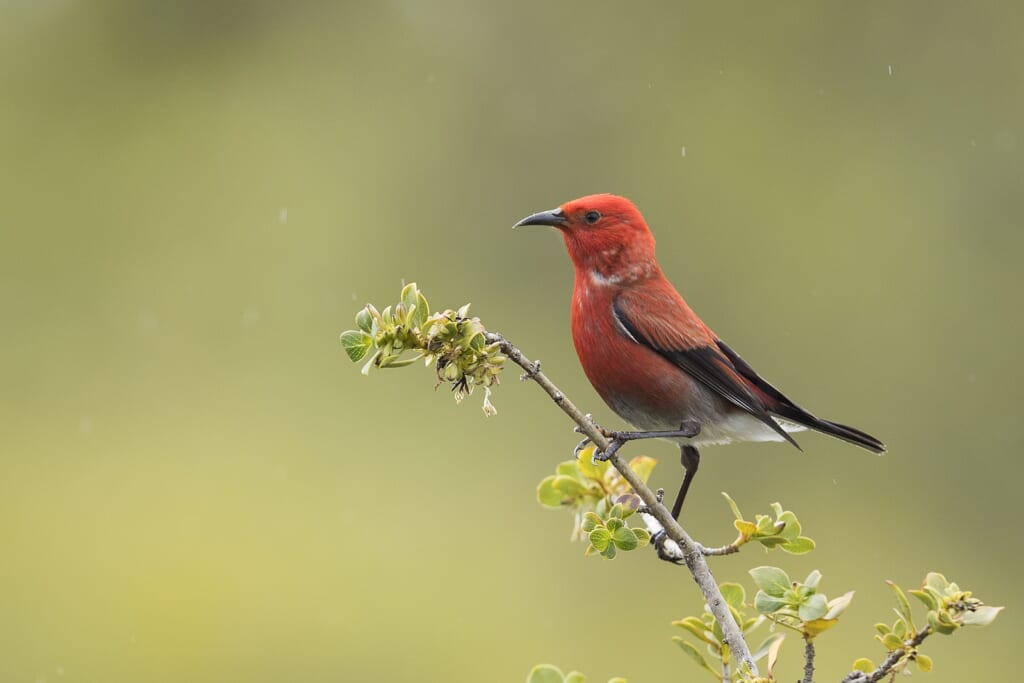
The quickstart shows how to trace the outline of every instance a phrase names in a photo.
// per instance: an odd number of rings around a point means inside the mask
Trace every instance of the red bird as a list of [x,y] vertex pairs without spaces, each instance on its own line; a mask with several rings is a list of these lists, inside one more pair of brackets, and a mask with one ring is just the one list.
[[626,198],[600,193],[571,201],[556,209],[532,214],[515,225],[549,225],[561,231],[576,272],[571,312],[571,327],[574,345],[585,374],[610,409],[642,432],[612,432],[612,452],[628,440],[640,438],[668,438],[680,444],[684,477],[672,511],[677,519],[688,489],[700,463],[698,447],[740,441],[787,441],[800,448],[788,432],[809,428],[881,454],[885,448],[881,441],[859,430],[819,418],[800,407],[764,379],[700,320],[662,273],[655,257],[655,240],[638,209]]

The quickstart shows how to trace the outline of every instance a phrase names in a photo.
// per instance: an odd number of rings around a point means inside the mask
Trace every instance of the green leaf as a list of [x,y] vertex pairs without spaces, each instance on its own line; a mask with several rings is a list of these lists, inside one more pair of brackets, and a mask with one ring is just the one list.
[[815,569],[811,571],[803,583],[804,586],[812,590],[816,590],[819,583],[822,577],[821,571]]
[[586,478],[596,481],[602,481],[605,474],[609,466],[609,461],[593,461],[593,455],[596,448],[592,443],[580,452],[577,461],[580,472]]
[[565,683],[585,683],[585,677],[582,673],[575,671],[565,675]]
[[870,659],[864,658],[859,658],[854,662],[852,667],[854,671],[858,671],[866,673],[872,673],[876,668],[875,664]]
[[764,536],[769,536],[776,535],[775,525],[773,520],[769,517],[765,515],[756,515],[755,521],[758,534]]
[[896,584],[892,581],[887,580],[886,582],[893,591],[896,597],[898,606],[897,611],[900,616],[911,626],[913,625],[913,620],[909,602],[903,590]]
[[770,549],[788,543],[784,537],[777,535],[772,535],[766,536],[760,535],[755,539],[764,546]]
[[740,521],[744,520],[743,519],[742,515],[735,501],[725,492],[721,492],[722,495],[726,500],[736,520]]
[[600,552],[603,552],[610,544],[612,536],[611,532],[606,527],[597,527],[589,533],[588,537],[591,545]]
[[616,678],[609,679],[608,683],[628,683],[627,679],[620,677],[614,677]]
[[742,611],[745,606],[746,595],[745,590],[742,585],[735,583],[728,582],[720,584],[720,590],[726,603],[738,611]]
[[792,583],[787,574],[780,568],[768,566],[759,566],[748,571],[758,588],[770,596],[777,597],[782,597],[787,590],[791,587]]
[[948,616],[943,612],[935,610],[928,612],[927,617],[929,625],[934,630],[939,633],[946,635],[952,634],[959,627],[956,623],[951,621]]
[[412,358],[400,359],[396,356],[391,356],[383,360],[379,365],[380,368],[385,369],[383,368],[391,369],[404,367],[412,364],[419,360],[420,356]]
[[364,307],[356,315],[355,319],[358,329],[368,334],[372,334],[373,318],[368,307]]
[[754,605],[756,610],[760,613],[765,614],[771,614],[785,608],[789,605],[788,601],[782,598],[767,595],[763,590],[759,590],[755,597]]
[[574,498],[580,496],[584,490],[584,486],[576,479],[572,477],[563,475],[556,475],[553,484],[554,487],[563,493],[565,497]]
[[786,511],[778,516],[777,520],[782,522],[786,525],[778,534],[789,540],[795,540],[800,534],[802,528],[794,513]]
[[616,546],[614,543],[608,543],[606,547],[601,551],[602,556],[609,560],[614,559],[617,553]]
[[422,329],[429,317],[429,305],[422,293],[417,293],[417,296],[415,308],[415,316],[412,322],[416,328]]
[[800,536],[781,545],[782,550],[790,554],[799,555],[808,553],[815,549],[816,545],[814,541],[808,537]]
[[993,606],[984,605],[976,607],[973,611],[965,612],[961,620],[964,625],[981,626],[985,626],[993,622],[1000,612],[1005,607],[999,606]]
[[824,616],[825,619],[837,619],[847,608],[851,602],[855,592],[850,591],[828,602],[828,610]]
[[881,638],[882,644],[890,651],[901,649],[903,646],[903,640],[901,639],[893,633],[890,633]]
[[359,330],[347,330],[340,335],[340,339],[344,349],[352,362],[357,362],[364,358],[372,346],[373,340],[368,333]]
[[933,667],[932,659],[926,655],[918,653],[914,658],[915,661],[920,671],[925,673],[931,671]]
[[637,539],[638,547],[645,547],[650,543],[651,535],[646,529],[640,528],[632,528],[633,533]]
[[764,640],[751,654],[752,659],[756,662],[768,654],[777,641],[783,640],[785,636],[783,633],[774,633]]
[[678,621],[673,622],[673,625],[683,628],[702,641],[718,649],[719,645],[714,638],[714,634],[710,631],[708,631],[703,621],[697,617],[691,616]]
[[776,665],[784,638],[780,637],[772,643],[769,647],[767,662],[769,676],[770,678]]
[[799,607],[798,614],[801,620],[805,622],[809,622],[820,619],[825,615],[828,610],[827,600],[824,594],[816,593],[808,597]]
[[932,588],[940,594],[944,593],[949,584],[948,580],[941,574],[936,572],[929,572],[925,578],[925,586]]
[[380,357],[382,352],[378,350],[369,357],[367,361],[363,366],[360,371],[362,375],[368,375],[370,369],[373,365],[376,360]]
[[556,474],[566,476],[572,477],[578,480],[580,479],[580,474],[579,469],[575,460],[570,460],[559,463],[556,467]]
[[556,477],[552,475],[543,479],[537,488],[537,498],[539,503],[547,507],[555,508],[559,508],[563,505],[564,495],[554,484]]
[[908,592],[912,595],[917,598],[930,610],[937,609],[938,603],[933,594],[926,590],[911,589]]
[[672,638],[686,654],[703,669],[713,676],[717,680],[721,680],[720,674],[713,669],[708,663],[703,654],[699,651],[697,647],[677,636]]
[[624,526],[613,531],[612,539],[615,545],[620,549],[624,551],[630,551],[636,549],[638,545],[638,540],[632,529]]
[[596,528],[603,525],[603,520],[596,513],[589,511],[583,515],[582,530],[588,534]]
[[657,460],[647,456],[639,455],[632,458],[629,462],[629,466],[643,482],[647,482],[657,464]]
[[564,678],[562,672],[558,668],[551,665],[538,665],[532,669],[527,679],[527,683],[564,683]]
[[415,282],[410,282],[405,285],[402,290],[400,296],[400,301],[407,310],[416,304],[416,296],[418,293],[418,289]]

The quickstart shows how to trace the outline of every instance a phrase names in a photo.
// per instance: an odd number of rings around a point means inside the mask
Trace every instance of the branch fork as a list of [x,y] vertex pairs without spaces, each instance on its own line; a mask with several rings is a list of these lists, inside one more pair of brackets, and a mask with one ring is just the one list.
[[745,665],[752,674],[757,675],[757,669],[747,644],[705,560],[706,550],[690,537],[662,503],[659,497],[643,482],[614,449],[609,452],[613,443],[589,416],[576,407],[540,369],[539,363],[531,361],[515,346],[501,335],[487,332],[486,337],[487,344],[498,344],[502,353],[526,371],[522,378],[534,380],[577,425],[577,431],[583,434],[601,452],[607,454],[607,459],[630,485],[648,509],[643,519],[653,518],[667,537],[662,547],[670,547],[669,542],[674,543],[673,556],[685,563],[702,592],[710,611],[721,626],[726,641],[740,665]]

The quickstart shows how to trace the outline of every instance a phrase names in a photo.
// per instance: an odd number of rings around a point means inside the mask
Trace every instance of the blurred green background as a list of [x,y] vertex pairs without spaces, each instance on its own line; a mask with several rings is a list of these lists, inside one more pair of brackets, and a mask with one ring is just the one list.
[[[363,303],[391,304],[404,280],[417,280],[436,309],[472,302],[474,312],[544,363],[552,378],[605,425],[617,424],[578,369],[567,327],[572,273],[560,239],[544,230],[511,232],[517,218],[593,191],[622,193],[638,203],[656,232],[662,267],[709,324],[761,372],[810,409],[882,436],[891,451],[881,458],[814,434],[801,437],[804,453],[775,443],[709,448],[683,518],[690,531],[709,544],[731,540],[731,516],[718,491],[728,490],[750,514],[777,499],[798,513],[820,550],[802,558],[746,552],[713,562],[719,580],[745,580],[749,566],[775,562],[799,577],[818,567],[828,595],[859,591],[842,624],[819,641],[821,680],[838,680],[858,655],[882,659],[870,625],[893,617],[885,578],[913,587],[933,568],[1009,610],[990,628],[930,642],[934,683],[999,677],[1014,669],[1020,602],[1020,363],[1024,189],[1024,13],[1017,4],[936,2],[649,3],[275,2],[8,0],[0,4],[0,543],[0,681],[520,681],[537,661],[640,682],[703,678],[671,641],[671,620],[700,611],[701,600],[686,572],[637,553],[606,563],[567,543],[571,519],[537,505],[533,488],[576,443],[568,422],[536,389],[508,378],[493,398],[501,414],[485,419],[475,395],[458,407],[422,368],[362,377],[336,341]],[[627,447],[663,459],[652,482],[672,490],[680,476],[671,444]],[[780,680],[798,677],[800,643],[784,646]]]

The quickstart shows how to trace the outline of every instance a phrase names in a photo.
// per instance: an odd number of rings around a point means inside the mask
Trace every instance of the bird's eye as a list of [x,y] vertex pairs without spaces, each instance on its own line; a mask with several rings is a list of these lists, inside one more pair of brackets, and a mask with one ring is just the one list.
[[593,225],[601,218],[601,214],[595,210],[591,210],[586,213],[584,217],[586,223]]

